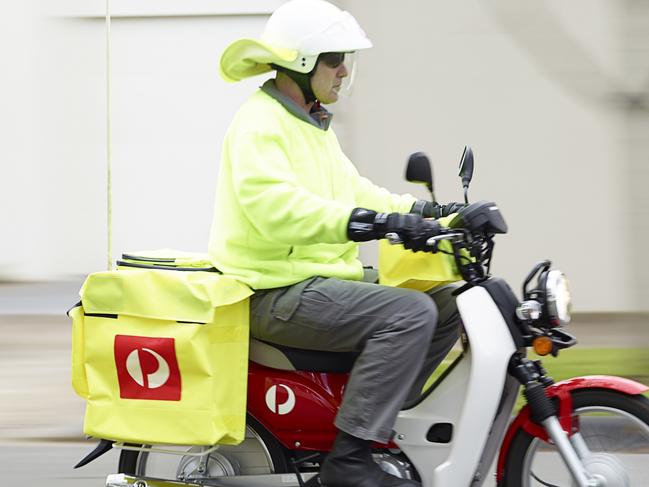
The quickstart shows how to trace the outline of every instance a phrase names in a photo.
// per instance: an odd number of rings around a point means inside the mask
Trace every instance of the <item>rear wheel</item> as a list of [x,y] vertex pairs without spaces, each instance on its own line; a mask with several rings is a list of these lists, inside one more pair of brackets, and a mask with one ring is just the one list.
[[168,480],[194,480],[215,477],[247,475],[260,475],[287,472],[287,459],[284,447],[254,419],[249,417],[244,441],[238,445],[224,445],[209,453],[207,457],[193,454],[200,453],[207,448],[165,445],[152,445],[154,449],[175,451],[176,454],[151,451],[142,451],[122,450],[119,460],[119,472],[138,477],[151,477]]
[[[646,485],[649,468],[649,400],[643,396],[631,396],[619,392],[602,389],[584,389],[572,392],[574,414],[578,416],[577,451],[589,473],[605,478],[607,487],[622,487]],[[513,439],[506,462],[503,483],[503,487],[573,487],[574,483],[556,448],[519,429]]]

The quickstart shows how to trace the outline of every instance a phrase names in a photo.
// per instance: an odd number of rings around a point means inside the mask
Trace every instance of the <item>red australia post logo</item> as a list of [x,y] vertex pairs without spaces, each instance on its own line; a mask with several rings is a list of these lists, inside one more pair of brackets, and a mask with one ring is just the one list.
[[120,397],[124,399],[139,399],[179,401],[181,397],[181,378],[175,351],[174,338],[165,338],[122,335],[115,335],[114,353],[120,391]]

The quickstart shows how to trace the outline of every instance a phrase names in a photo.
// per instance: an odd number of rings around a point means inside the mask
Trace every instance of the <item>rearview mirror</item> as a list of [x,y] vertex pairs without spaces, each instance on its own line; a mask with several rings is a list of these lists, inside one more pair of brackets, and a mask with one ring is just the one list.
[[473,153],[471,147],[467,145],[464,149],[460,162],[459,169],[459,175],[462,180],[462,184],[464,188],[468,188],[470,182],[472,178],[474,167],[474,162]]
[[406,170],[406,179],[407,181],[426,185],[432,196],[433,202],[435,201],[433,186],[433,178],[432,169],[429,158],[422,152],[417,152],[410,155]]
[[468,204],[468,188],[473,175],[474,163],[473,153],[471,147],[467,145],[464,149],[460,162],[459,169],[459,175],[461,178],[464,191],[464,199],[466,204]]

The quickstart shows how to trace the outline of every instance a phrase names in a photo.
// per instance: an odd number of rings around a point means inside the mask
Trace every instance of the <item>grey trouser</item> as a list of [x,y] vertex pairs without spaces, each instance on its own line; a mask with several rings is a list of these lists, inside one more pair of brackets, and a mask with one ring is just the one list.
[[428,377],[444,358],[459,336],[459,315],[452,292],[457,286],[453,285],[436,288],[426,293],[406,289],[389,287],[367,282],[349,281],[332,278],[315,277],[288,287],[259,291],[251,299],[251,334],[260,340],[296,348],[340,352],[360,352],[353,367],[335,423],[336,427],[356,437],[384,443],[390,439],[397,414],[404,404],[418,397]]

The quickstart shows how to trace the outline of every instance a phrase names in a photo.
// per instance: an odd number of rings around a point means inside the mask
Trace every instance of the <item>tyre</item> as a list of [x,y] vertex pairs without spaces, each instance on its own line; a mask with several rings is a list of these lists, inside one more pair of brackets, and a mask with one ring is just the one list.
[[[605,389],[584,389],[572,392],[574,414],[578,416],[579,433],[586,448],[580,455],[587,470],[592,474],[598,474],[607,479],[606,486],[645,486],[649,475],[649,400],[643,396],[633,396]],[[513,439],[505,465],[502,487],[571,487],[575,485],[568,470],[555,447],[519,429]]]
[[202,452],[205,448],[170,445],[153,445],[155,449],[170,451],[175,453],[165,453],[153,451],[148,452],[128,450],[122,450],[119,460],[118,472],[139,477],[151,477],[168,480],[195,480],[200,478],[245,475],[259,475],[288,472],[287,456],[283,447],[262,425],[252,418],[248,417],[245,439],[240,445],[223,445],[210,453],[203,469],[200,465],[201,457],[193,454]]

